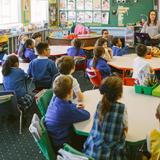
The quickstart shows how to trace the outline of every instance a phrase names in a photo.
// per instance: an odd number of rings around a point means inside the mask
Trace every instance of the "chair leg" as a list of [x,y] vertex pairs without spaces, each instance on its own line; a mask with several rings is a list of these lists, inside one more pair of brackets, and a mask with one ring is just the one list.
[[22,123],[23,113],[21,109],[20,109],[18,105],[17,107],[20,113],[19,122],[19,134],[22,134]]

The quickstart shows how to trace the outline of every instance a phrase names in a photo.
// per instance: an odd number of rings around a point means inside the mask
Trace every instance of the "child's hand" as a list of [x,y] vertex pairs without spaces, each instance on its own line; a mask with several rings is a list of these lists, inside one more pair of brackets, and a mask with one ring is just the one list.
[[77,105],[78,110],[79,109],[84,109],[85,106],[83,105],[85,104],[79,103]]

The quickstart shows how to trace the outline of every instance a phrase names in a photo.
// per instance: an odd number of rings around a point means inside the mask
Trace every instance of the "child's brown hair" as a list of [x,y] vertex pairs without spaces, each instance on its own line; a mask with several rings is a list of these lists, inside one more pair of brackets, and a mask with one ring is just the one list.
[[147,49],[146,45],[143,44],[139,44],[136,48],[136,52],[139,57],[145,57],[146,53],[147,53]]
[[66,98],[69,93],[70,92],[72,88],[72,84],[73,82],[72,78],[66,75],[62,75],[58,77],[54,80],[53,85],[53,90],[56,96],[62,99]]
[[99,118],[100,122],[102,122],[104,114],[107,112],[109,112],[111,107],[111,104],[115,102],[120,98],[121,98],[123,90],[123,84],[121,78],[120,78],[116,76],[111,76],[107,78],[106,78],[103,80],[101,85],[99,89],[101,94],[103,95],[101,103],[101,107],[99,113]]
[[70,74],[71,70],[74,69],[75,65],[73,57],[69,56],[63,56],[59,58],[58,58],[56,63],[57,65],[57,67],[60,73],[66,75]]
[[44,51],[45,49],[46,51],[49,47],[48,43],[44,42],[40,42],[36,47],[36,49],[39,55],[42,55]]

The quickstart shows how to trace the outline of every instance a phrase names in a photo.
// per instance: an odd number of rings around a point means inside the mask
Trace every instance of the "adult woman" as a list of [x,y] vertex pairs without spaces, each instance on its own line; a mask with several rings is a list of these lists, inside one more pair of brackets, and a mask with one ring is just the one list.
[[157,45],[160,41],[160,23],[157,19],[157,12],[154,10],[150,10],[148,14],[148,18],[147,23],[146,21],[143,27],[141,32],[144,33],[148,33],[151,39],[152,40],[148,40],[146,44],[149,45],[148,43],[150,43],[150,45]]

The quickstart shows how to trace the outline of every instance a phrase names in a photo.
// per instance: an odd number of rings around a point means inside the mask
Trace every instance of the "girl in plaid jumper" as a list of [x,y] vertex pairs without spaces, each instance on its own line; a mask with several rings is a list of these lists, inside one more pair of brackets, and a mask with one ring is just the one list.
[[122,94],[123,87],[122,86],[122,81],[119,77],[111,76],[112,77],[105,78],[102,83],[100,88],[100,92],[103,96],[101,101],[98,103],[97,110],[95,114],[93,126],[90,133],[89,138],[88,136],[86,143],[85,141],[84,148],[85,154],[92,157],[96,160],[124,160],[126,159],[125,150],[125,135],[127,131],[128,127],[127,120],[127,113],[125,107],[125,105],[117,101],[121,98]]

